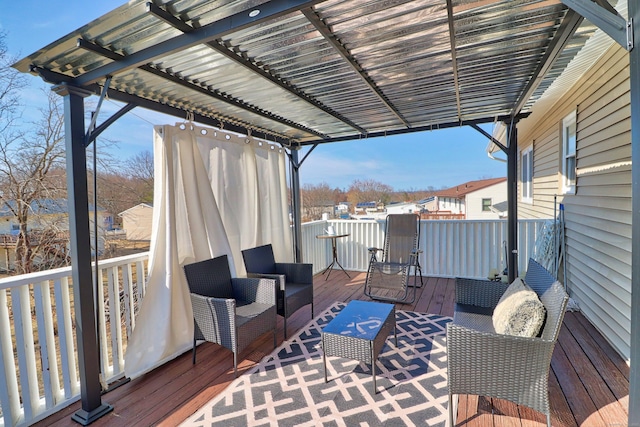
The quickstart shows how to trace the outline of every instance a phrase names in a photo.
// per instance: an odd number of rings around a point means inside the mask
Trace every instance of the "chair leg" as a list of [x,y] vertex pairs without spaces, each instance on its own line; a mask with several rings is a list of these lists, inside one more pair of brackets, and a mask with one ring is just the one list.
[[193,344],[192,353],[192,364],[195,364],[196,362],[196,339],[194,334]]
[[287,320],[286,313],[284,317],[283,316],[284,322],[284,338],[286,341],[287,337]]
[[551,423],[551,419],[550,414],[551,413],[546,414],[547,422],[547,427],[552,427]]
[[453,394],[449,392],[449,405],[448,403],[449,409],[449,422],[448,426],[450,427],[454,427],[455,425],[454,412],[453,406],[454,408],[453,398]]
[[233,352],[234,374],[234,378],[237,378],[237,352],[235,351]]

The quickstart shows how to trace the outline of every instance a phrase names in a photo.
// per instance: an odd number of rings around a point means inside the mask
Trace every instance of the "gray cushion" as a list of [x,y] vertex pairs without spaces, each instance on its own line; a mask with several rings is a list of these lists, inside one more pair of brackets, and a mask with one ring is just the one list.
[[502,334],[529,337],[533,337],[537,336],[545,320],[546,311],[537,294],[518,277],[507,289],[499,301],[493,313],[492,318],[493,324],[496,332]]

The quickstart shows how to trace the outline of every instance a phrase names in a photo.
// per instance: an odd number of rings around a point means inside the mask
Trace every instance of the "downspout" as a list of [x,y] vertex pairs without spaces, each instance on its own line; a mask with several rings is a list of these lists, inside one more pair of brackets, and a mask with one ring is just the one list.
[[632,235],[631,274],[630,365],[628,415],[629,426],[640,426],[640,25],[640,5],[637,0],[628,0],[628,14],[629,18],[628,29],[631,33],[633,44],[629,52],[630,70],[631,136],[632,177]]
[[508,280],[511,284],[518,275],[518,242],[517,235],[518,231],[517,208],[517,119],[513,118],[508,124],[507,143],[507,188],[508,218],[507,223],[508,233],[507,245],[508,253]]

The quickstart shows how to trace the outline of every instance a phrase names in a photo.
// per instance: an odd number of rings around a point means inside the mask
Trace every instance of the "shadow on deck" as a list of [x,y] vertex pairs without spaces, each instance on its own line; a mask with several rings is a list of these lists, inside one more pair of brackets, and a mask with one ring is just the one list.
[[[568,312],[552,360],[552,372],[550,376],[550,392],[552,404],[552,422],[554,426],[627,426],[629,378],[629,367],[621,357],[580,313]],[[198,363],[192,366],[190,351],[149,373],[125,384],[105,394],[102,400],[114,406],[114,411],[95,422],[92,426],[175,426],[187,418],[231,383],[234,378],[231,352],[211,343],[205,343],[198,348]],[[544,416],[530,409],[501,400],[475,396],[460,396],[457,426],[538,426],[547,425]],[[354,299],[368,299],[363,296],[364,273],[350,272],[351,279],[341,272],[333,272],[327,281],[321,274],[315,277],[315,310],[318,314],[336,301],[347,302]],[[454,304],[454,279],[424,277],[424,287],[418,289],[418,296],[413,304],[396,304],[398,309],[431,313],[452,316]],[[239,375],[251,368],[272,350],[272,336],[268,333],[244,351],[239,358]],[[80,406],[79,402],[41,421],[37,426],[78,426],[70,417]],[[287,321],[290,336],[311,319],[310,307],[306,306],[296,313]],[[278,317],[278,345],[283,341],[282,319]]]

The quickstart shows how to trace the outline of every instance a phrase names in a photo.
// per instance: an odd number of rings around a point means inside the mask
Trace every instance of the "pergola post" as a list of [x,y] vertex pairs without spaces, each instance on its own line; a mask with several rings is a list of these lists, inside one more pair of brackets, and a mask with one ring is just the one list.
[[640,426],[640,24],[640,6],[637,0],[628,0],[628,13],[631,30],[633,34],[633,48],[629,51],[630,69],[631,135],[632,179],[632,242],[631,265],[631,286],[630,365],[628,421],[630,426]]
[[518,183],[517,172],[518,151],[517,150],[517,121],[514,117],[510,122],[506,124],[508,130],[507,135],[507,200],[508,206],[507,235],[508,279],[509,283],[513,282],[518,275],[518,238],[517,187]]
[[299,167],[299,147],[292,147],[290,160],[291,166],[291,174],[290,178],[291,182],[291,200],[293,223],[293,234],[294,260],[299,263],[303,262],[302,250],[301,212],[301,203],[300,199],[301,195],[300,190]]
[[111,411],[114,407],[101,401],[102,388],[100,383],[99,348],[96,323],[91,261],[91,247],[89,221],[89,209],[86,160],[84,113],[84,98],[92,94],[88,92],[68,85],[60,85],[52,89],[64,98],[65,135],[67,174],[67,190],[74,303],[82,407],[71,416],[73,420],[83,425],[87,425]]

